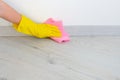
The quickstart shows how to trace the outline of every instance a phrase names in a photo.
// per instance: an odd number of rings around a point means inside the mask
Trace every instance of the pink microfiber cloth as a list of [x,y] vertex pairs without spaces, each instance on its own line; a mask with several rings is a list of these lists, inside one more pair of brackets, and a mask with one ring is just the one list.
[[69,34],[68,36],[67,32],[64,31],[66,30],[64,30],[62,21],[56,21],[51,18],[49,18],[49,19],[44,22],[44,23],[54,25],[58,27],[62,34],[62,37],[58,38],[54,37],[51,37],[51,39],[59,43],[67,42],[70,41]]

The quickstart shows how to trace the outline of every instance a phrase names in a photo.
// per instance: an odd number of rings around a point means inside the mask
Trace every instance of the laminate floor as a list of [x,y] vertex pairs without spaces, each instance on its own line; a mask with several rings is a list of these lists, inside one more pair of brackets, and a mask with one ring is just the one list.
[[71,41],[66,43],[60,44],[53,41],[49,39],[38,39],[38,38],[23,36],[25,37],[12,37],[8,36],[10,37],[0,37],[0,80],[120,80],[120,37],[118,36],[114,37],[110,36],[98,36],[100,37],[95,36],[91,36],[85,37],[86,36],[80,37],[71,37]]

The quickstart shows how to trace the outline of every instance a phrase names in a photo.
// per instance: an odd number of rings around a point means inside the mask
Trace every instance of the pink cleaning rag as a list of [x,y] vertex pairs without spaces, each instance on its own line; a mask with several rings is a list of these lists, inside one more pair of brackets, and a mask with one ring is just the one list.
[[62,34],[62,37],[58,38],[54,37],[51,37],[51,39],[59,43],[67,42],[70,41],[69,34],[68,36],[67,32],[64,31],[66,30],[64,30],[62,21],[56,21],[51,18],[49,18],[49,19],[44,22],[44,23],[54,25],[58,27]]

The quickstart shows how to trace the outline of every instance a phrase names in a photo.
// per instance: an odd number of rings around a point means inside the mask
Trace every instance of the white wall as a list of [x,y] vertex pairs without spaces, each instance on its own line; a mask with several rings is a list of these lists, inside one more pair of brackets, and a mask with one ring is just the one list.
[[[52,17],[56,19],[61,19],[63,20],[65,25],[120,25],[120,0],[3,0],[6,2],[15,8],[15,9],[31,18],[37,22],[41,22],[45,20],[50,17]],[[10,24],[1,20],[0,25],[10,25]]]

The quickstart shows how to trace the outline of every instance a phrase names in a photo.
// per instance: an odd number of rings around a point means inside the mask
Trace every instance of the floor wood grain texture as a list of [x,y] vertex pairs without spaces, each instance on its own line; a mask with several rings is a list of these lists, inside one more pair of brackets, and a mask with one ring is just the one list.
[[67,43],[61,44],[56,43],[53,41],[49,39],[40,39],[32,37],[28,37],[24,36],[25,37],[0,37],[0,80],[120,80],[120,37],[109,37],[111,36],[105,37],[104,36],[98,37],[71,37],[71,41]]

